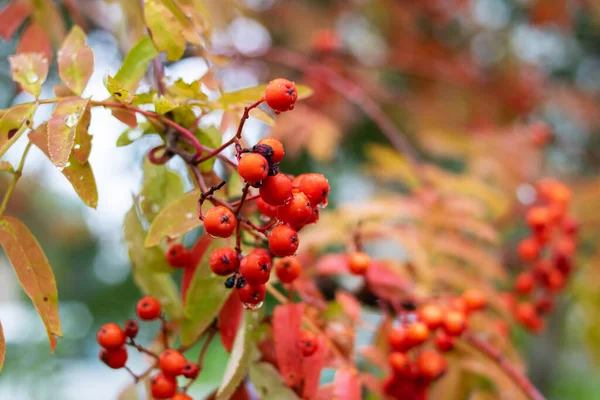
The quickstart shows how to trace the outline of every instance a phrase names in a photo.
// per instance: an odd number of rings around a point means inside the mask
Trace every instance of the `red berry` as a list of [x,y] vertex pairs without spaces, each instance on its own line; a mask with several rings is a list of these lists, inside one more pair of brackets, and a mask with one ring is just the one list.
[[518,274],[515,280],[514,288],[518,293],[522,294],[526,294],[530,293],[533,289],[535,285],[535,280],[533,274],[530,272],[526,271]]
[[393,351],[404,352],[408,350],[412,347],[412,343],[408,340],[407,329],[403,327],[397,327],[390,330],[388,334],[388,340],[389,344]]
[[251,285],[253,284],[246,283],[242,288],[238,289],[238,294],[241,302],[245,304],[256,305],[262,302],[266,294],[266,286],[263,284]]
[[269,204],[262,199],[260,196],[257,200],[257,207],[259,211],[264,217],[271,218],[276,218],[277,214],[277,207]]
[[109,323],[102,326],[97,333],[97,340],[99,345],[107,349],[114,349],[118,348],[122,346],[126,343],[126,334],[117,324],[113,323]]
[[145,321],[150,321],[159,318],[162,309],[161,304],[155,297],[147,296],[138,301],[136,310],[139,318]]
[[529,238],[521,241],[518,246],[518,253],[522,260],[527,261],[533,261],[537,259],[539,255],[540,251],[540,246],[538,242],[535,238]]
[[177,385],[176,378],[167,376],[161,373],[159,373],[152,378],[151,383],[151,393],[154,398],[159,399],[166,399],[170,398],[176,394],[177,390]]
[[298,278],[301,273],[302,269],[300,261],[295,257],[285,257],[278,261],[275,267],[276,274],[279,280],[283,283],[291,283]]
[[355,252],[348,255],[348,267],[351,273],[355,275],[364,275],[368,269],[371,263],[370,257],[366,253],[360,252]]
[[415,322],[408,326],[407,331],[407,338],[409,342],[412,346],[416,346],[421,344],[425,342],[429,337],[430,333],[428,328],[426,324],[419,322]]
[[446,352],[452,350],[454,347],[454,338],[451,336],[442,331],[440,331],[436,334],[435,339],[435,344],[436,348],[442,352]]
[[284,204],[291,200],[292,196],[292,180],[286,175],[278,172],[277,174],[266,178],[263,182],[259,190],[260,198],[266,203],[272,206],[279,206]]
[[265,93],[265,99],[268,105],[277,113],[292,110],[297,99],[298,95],[294,82],[281,78],[278,79],[272,80],[267,86]]
[[443,324],[443,328],[446,333],[451,336],[458,336],[462,334],[466,330],[467,326],[465,316],[462,312],[456,311],[448,311],[444,317]]
[[199,372],[199,368],[196,364],[189,362],[183,367],[182,371],[182,375],[187,378],[190,379],[194,379],[198,376]]
[[462,294],[462,298],[465,302],[466,307],[468,312],[480,310],[487,306],[487,298],[484,292],[478,289],[469,289]]
[[315,353],[319,346],[318,338],[313,332],[306,330],[302,330],[300,337],[300,346],[304,357],[308,357]]
[[277,139],[272,137],[268,137],[260,140],[258,143],[259,144],[267,145],[271,147],[273,151],[273,155],[269,158],[272,162],[277,163],[281,162],[283,158],[285,153],[283,144]]
[[133,339],[137,336],[139,329],[139,324],[137,321],[133,320],[130,319],[125,322],[125,329],[124,331],[126,336]]
[[551,297],[547,296],[543,296],[545,297],[541,297],[535,304],[535,307],[536,313],[541,314],[545,314],[551,311],[554,307],[554,303]]
[[240,273],[245,278],[247,283],[252,284],[265,284],[269,280],[271,268],[271,261],[270,257],[267,257],[258,253],[250,253],[242,258],[240,265]]
[[223,276],[227,276],[232,274],[238,269],[240,264],[237,253],[234,249],[230,248],[218,248],[213,251],[210,256],[209,260],[209,264],[211,269],[216,275]]
[[551,292],[555,292],[560,291],[564,287],[565,283],[565,278],[562,272],[557,269],[553,269],[550,273],[545,283],[545,287]]
[[427,380],[434,380],[444,374],[447,368],[447,362],[445,358],[441,355],[435,351],[431,350],[425,350],[418,355],[416,362],[417,368],[419,375]]
[[167,349],[162,352],[159,356],[158,360],[160,369],[166,376],[170,376],[174,377],[182,374],[184,368],[188,362],[182,354],[176,350],[172,349]]
[[240,159],[238,167],[238,172],[243,179],[247,182],[252,183],[263,181],[268,176],[269,170],[269,166],[266,158],[259,154],[255,153],[245,153]]
[[313,224],[318,222],[320,214],[320,210],[318,207],[314,207],[316,208],[313,208],[311,217],[307,220],[305,224],[307,225],[309,224]]
[[308,199],[302,192],[297,192],[292,194],[291,200],[286,204],[278,207],[277,219],[295,226],[305,224],[312,215],[312,208]]
[[114,349],[101,349],[99,355],[100,360],[108,366],[113,369],[119,369],[125,366],[128,358],[128,354],[125,347],[119,347]]
[[403,376],[404,375],[408,375],[410,372],[410,360],[408,356],[404,353],[400,352],[391,352],[388,358],[389,363],[395,375]]
[[536,280],[543,283],[546,282],[548,277],[553,269],[553,267],[550,261],[545,259],[541,259],[536,262],[532,272],[533,275]]
[[313,207],[325,202],[326,202],[330,190],[330,186],[327,179],[322,174],[312,173],[307,174],[303,174],[298,177],[298,189],[307,196],[308,200]]
[[213,237],[228,238],[235,230],[238,221],[230,210],[222,206],[218,206],[209,210],[204,217],[204,226],[207,233]]
[[190,264],[191,260],[191,254],[183,245],[178,243],[174,243],[167,249],[166,254],[166,259],[169,265],[177,268],[181,268],[186,266]]
[[529,302],[522,302],[517,305],[514,313],[516,318],[519,322],[525,326],[535,325],[535,321],[538,317],[536,310],[533,304]]
[[314,35],[312,43],[312,47],[315,52],[322,53],[330,53],[338,50],[341,46],[341,42],[338,35],[335,31],[327,29],[321,29]]
[[442,311],[438,306],[434,305],[426,305],[418,310],[418,317],[420,321],[427,325],[430,330],[434,330],[441,326],[443,319],[443,315]]
[[255,254],[268,258],[271,263],[273,257],[269,250],[265,248],[255,248],[249,253],[251,254]]
[[299,239],[296,231],[292,228],[286,225],[278,225],[270,232],[268,239],[269,249],[275,256],[282,257],[294,255],[297,250],[299,245]]
[[544,228],[550,221],[550,217],[549,208],[542,206],[537,206],[530,208],[526,215],[526,219],[527,223],[532,229],[537,230]]
[[173,400],[192,400],[194,399],[190,396],[184,393],[177,393],[170,399]]
[[573,217],[569,216],[565,216],[562,223],[561,227],[564,233],[568,235],[575,235],[578,233],[579,229],[579,224]]

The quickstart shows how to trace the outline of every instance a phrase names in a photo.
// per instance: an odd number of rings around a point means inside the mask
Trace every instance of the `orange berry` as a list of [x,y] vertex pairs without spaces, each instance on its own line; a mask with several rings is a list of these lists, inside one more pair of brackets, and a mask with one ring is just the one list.
[[294,83],[288,80],[279,77],[278,79],[272,80],[267,86],[264,97],[267,103],[277,114],[284,111],[292,110],[297,99],[298,95],[297,90]]
[[312,331],[302,330],[300,337],[300,342],[299,344],[304,357],[309,357],[316,352],[319,346],[318,338]]
[[576,251],[576,244],[572,237],[561,237],[556,243],[553,250],[555,254],[559,254],[564,256],[568,258],[572,257]]
[[173,267],[180,268],[184,267],[190,264],[191,260],[191,254],[182,244],[178,243],[174,243],[167,249],[166,253],[166,257],[167,263]]
[[544,286],[551,292],[555,292],[559,291],[564,288],[565,282],[565,278],[563,274],[560,270],[553,269],[548,276]]
[[177,383],[175,378],[167,376],[161,373],[159,373],[152,378],[150,386],[152,396],[157,399],[168,399],[175,395],[177,390]]
[[324,175],[315,173],[310,173],[308,174],[303,174],[298,176],[297,186],[300,191],[305,194],[312,206],[314,207],[326,201],[330,191],[330,185]]
[[246,283],[243,287],[237,289],[240,300],[242,303],[254,306],[262,302],[266,294],[266,286],[263,284],[251,285],[253,284]]
[[115,349],[123,346],[126,342],[127,337],[125,333],[120,326],[114,323],[109,323],[104,325],[98,330],[97,335],[97,341],[99,345],[107,349]]
[[237,220],[231,211],[225,207],[221,206],[216,206],[208,211],[204,217],[204,226],[207,233],[213,237],[224,238],[228,238],[234,231],[237,224]]
[[397,375],[408,375],[410,372],[410,360],[408,356],[404,353],[400,352],[392,352],[388,357],[389,364],[393,371]]
[[537,319],[537,313],[534,306],[529,302],[522,302],[516,305],[515,312],[515,317],[518,321],[524,325],[529,324],[531,320]]
[[463,293],[462,297],[466,305],[467,311],[475,311],[483,309],[487,306],[487,298],[484,292],[478,289],[473,288],[469,289]]
[[270,279],[271,263],[271,258],[259,253],[250,253],[243,257],[240,263],[240,272],[248,284],[265,284]]
[[137,314],[140,319],[146,321],[150,321],[159,318],[162,309],[161,304],[155,297],[147,296],[138,301],[136,309]]
[[315,52],[320,53],[330,53],[336,51],[341,47],[341,43],[340,39],[338,35],[335,31],[328,29],[322,29],[317,32],[313,38],[312,43],[312,47]]
[[429,329],[425,323],[419,322],[415,322],[408,326],[407,331],[407,337],[409,342],[414,346],[419,345],[425,342],[429,337],[430,333]]
[[172,349],[167,349],[162,352],[159,356],[158,363],[159,361],[159,366],[163,374],[174,377],[182,374],[183,370],[187,363],[187,361],[181,353],[176,350]]
[[366,253],[362,252],[355,252],[348,255],[348,267],[351,273],[355,275],[364,275],[368,269],[371,263],[371,259]]
[[283,144],[277,139],[272,137],[268,137],[261,140],[257,143],[270,146],[273,151],[273,153],[270,159],[273,162],[277,163],[281,162],[283,158],[285,153]]
[[544,228],[550,221],[550,216],[548,208],[543,206],[537,206],[530,208],[526,215],[526,219],[527,223],[532,229],[537,230]]
[[442,325],[444,330],[448,335],[453,336],[458,336],[462,334],[466,330],[467,326],[465,315],[461,312],[455,311],[448,311],[444,317],[443,323]]
[[294,255],[297,250],[299,245],[299,239],[296,231],[292,228],[286,225],[278,225],[270,232],[268,239],[269,249],[275,256],[282,257]]
[[266,158],[259,154],[255,153],[244,153],[239,161],[238,168],[238,173],[246,182],[255,183],[262,181],[268,176],[269,170],[269,166]]
[[535,280],[533,274],[527,271],[518,274],[515,280],[514,288],[518,293],[522,294],[526,294],[530,293],[533,289],[535,285]]
[[278,172],[276,175],[267,177],[263,182],[259,190],[260,198],[266,203],[272,206],[281,206],[288,202],[292,199],[292,180],[286,175]]
[[528,238],[521,241],[518,246],[518,252],[521,259],[525,261],[533,261],[537,259],[539,255],[540,251],[540,246],[535,238]]
[[452,350],[454,347],[454,338],[443,331],[438,331],[435,337],[435,344],[436,348],[442,352],[446,352]]
[[297,192],[292,194],[292,198],[288,203],[278,207],[277,218],[282,221],[291,224],[292,226],[303,225],[312,215],[312,208],[308,199],[302,192]]
[[177,393],[170,399],[173,400],[192,400],[194,399],[190,396],[184,393]]
[[408,350],[412,347],[412,343],[408,340],[407,329],[403,327],[397,327],[391,329],[388,333],[388,340],[389,344],[393,351],[404,352]]
[[302,269],[300,261],[295,257],[285,257],[278,261],[275,267],[275,271],[278,278],[282,283],[291,283],[298,278],[301,273]]
[[441,326],[443,318],[443,314],[441,309],[435,305],[426,305],[418,310],[418,317],[420,321],[427,325],[430,330],[434,330]]
[[213,251],[210,256],[209,260],[209,264],[211,269],[214,274],[221,276],[227,276],[232,274],[238,269],[240,264],[237,252],[231,248],[218,248]]
[[[261,215],[268,218],[276,218],[277,214],[277,207],[269,204],[262,199],[260,196],[257,200],[257,207]],[[291,193],[290,196],[291,198]]]
[[125,347],[119,347],[112,349],[101,349],[99,355],[100,360],[108,366],[113,369],[119,369],[125,366],[128,358],[128,353]]
[[468,312],[467,305],[465,301],[462,297],[455,297],[450,300],[449,305],[450,309],[466,314]]
[[425,350],[418,355],[416,362],[417,368],[419,375],[427,380],[435,380],[446,372],[447,366],[447,361],[442,355],[435,351],[431,350]]

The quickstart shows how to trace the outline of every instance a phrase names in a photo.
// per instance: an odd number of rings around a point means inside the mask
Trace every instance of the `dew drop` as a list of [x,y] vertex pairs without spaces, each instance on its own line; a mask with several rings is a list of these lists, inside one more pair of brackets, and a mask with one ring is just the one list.
[[74,147],[74,149],[80,149],[81,147],[81,145],[79,144],[75,144]]
[[67,126],[71,128],[72,127],[74,127],[77,123],[79,119],[79,117],[75,114],[69,114],[65,119],[64,121]]
[[263,302],[261,302],[257,304],[243,303],[244,307],[248,310],[253,311],[258,309],[262,307],[263,306]]
[[81,181],[85,178],[82,176],[80,176],[79,179]]
[[29,266],[26,266],[27,271],[28,270],[31,270],[31,266],[27,265]]
[[158,212],[160,208],[158,204],[155,203],[151,205],[151,209],[154,213]]
[[318,207],[321,209],[323,209],[327,207],[328,203],[328,199],[325,199]]
[[65,168],[67,168],[71,166],[71,164],[72,163],[68,162],[65,164]]
[[188,219],[192,219],[194,217],[193,213],[188,213],[184,216]]
[[30,84],[33,84],[39,81],[39,76],[35,73],[31,71],[26,73],[25,78],[26,82]]

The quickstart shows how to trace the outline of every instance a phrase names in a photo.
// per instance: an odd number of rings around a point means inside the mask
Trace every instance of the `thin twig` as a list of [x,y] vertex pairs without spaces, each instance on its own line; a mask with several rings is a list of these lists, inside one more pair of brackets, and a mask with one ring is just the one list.
[[8,206],[8,202],[15,188],[18,181],[22,175],[23,170],[26,158],[32,144],[31,142],[28,142],[24,150],[19,164],[17,168],[13,173],[13,177],[9,186],[5,194],[2,202],[0,206],[0,218]]

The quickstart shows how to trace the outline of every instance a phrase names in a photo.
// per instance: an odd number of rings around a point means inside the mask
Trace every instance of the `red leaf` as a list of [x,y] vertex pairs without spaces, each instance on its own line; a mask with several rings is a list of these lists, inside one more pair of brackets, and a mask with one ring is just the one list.
[[275,348],[278,366],[284,380],[289,387],[294,388],[299,387],[302,377],[300,373],[302,366],[303,356],[299,345],[301,324],[304,307],[304,303],[298,303],[294,304],[280,305],[275,308],[273,315],[273,335],[275,343]]
[[222,343],[227,352],[231,352],[233,344],[241,319],[243,312],[243,307],[238,294],[237,290],[232,290],[232,292],[223,307],[222,307],[218,317],[218,325]]
[[385,300],[396,301],[399,293],[406,292],[410,287],[403,277],[392,271],[384,264],[379,262],[373,261],[367,271],[366,276],[369,286],[377,296]]
[[326,310],[327,304],[322,293],[317,286],[314,280],[302,276],[295,280],[293,284],[294,288],[302,301],[320,310]]
[[319,343],[317,350],[310,357],[306,357],[303,359],[302,370],[302,377],[304,381],[303,399],[315,399],[319,388],[321,372],[325,364],[328,351],[326,342],[324,337],[320,336],[318,337]]
[[192,255],[192,260],[191,265],[185,267],[183,272],[181,284],[182,298],[182,302],[185,304],[187,293],[197,267],[200,262],[206,251],[209,247],[213,239],[208,234],[203,234],[197,241],[194,245],[191,251]]
[[316,266],[318,273],[322,275],[331,275],[344,274],[348,273],[348,264],[346,255],[336,254],[331,254],[325,256],[320,259]]
[[52,44],[47,34],[39,24],[35,23],[32,23],[28,25],[20,39],[16,50],[17,54],[32,53],[42,53],[47,59],[49,64],[51,64],[53,53]]
[[347,292],[342,291],[338,291],[336,294],[336,300],[342,307],[345,314],[354,322],[359,319],[361,311],[361,307],[359,302],[354,296]]
[[27,2],[19,1],[17,0],[4,7],[0,13],[0,36],[6,41],[10,39],[28,16],[29,16],[32,10],[30,6]]
[[316,395],[316,400],[330,400],[335,398],[335,387],[334,385],[330,383],[322,386],[318,388],[317,397]]
[[113,108],[111,112],[114,117],[128,126],[134,129],[137,125],[137,118],[135,112],[123,109],[121,109]]
[[361,400],[361,384],[358,372],[355,368],[342,367],[336,372],[334,380],[335,394],[335,398],[347,400]]

